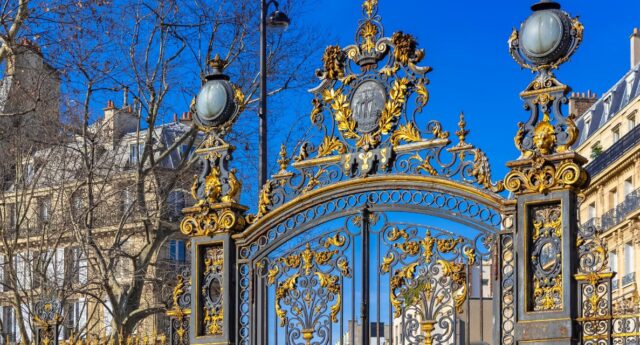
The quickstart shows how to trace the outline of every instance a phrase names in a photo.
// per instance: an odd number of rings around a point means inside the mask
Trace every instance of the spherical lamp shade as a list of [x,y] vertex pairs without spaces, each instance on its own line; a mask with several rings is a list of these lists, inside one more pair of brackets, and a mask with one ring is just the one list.
[[215,127],[224,123],[230,119],[234,112],[236,107],[233,95],[233,89],[228,81],[221,79],[209,79],[202,87],[196,99],[195,105],[196,115],[196,121],[201,125],[205,127]]
[[558,15],[550,11],[540,11],[535,13],[527,19],[523,27],[521,35],[521,41],[522,47],[527,53],[537,57],[544,56],[554,51],[561,42],[563,35],[563,27]]

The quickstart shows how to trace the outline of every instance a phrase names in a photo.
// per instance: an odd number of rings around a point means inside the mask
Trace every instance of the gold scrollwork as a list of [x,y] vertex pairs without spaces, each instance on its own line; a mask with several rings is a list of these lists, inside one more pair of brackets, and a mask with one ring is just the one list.
[[324,62],[325,78],[331,80],[338,80],[344,77],[345,62],[346,56],[343,50],[339,46],[335,45],[333,46],[329,46],[326,48],[322,58],[323,64]]
[[578,188],[584,185],[587,180],[587,175],[585,170],[578,164],[571,159],[555,162],[546,160],[544,157],[538,156],[531,159],[528,165],[514,168],[506,175],[504,182],[505,187],[508,191],[516,193],[541,193],[545,194],[554,189],[573,188]]
[[269,207],[273,204],[272,197],[272,184],[270,180],[265,183],[260,192],[258,203],[258,211],[256,215],[247,215],[247,221],[250,225],[254,223],[259,219],[265,216],[269,211]]

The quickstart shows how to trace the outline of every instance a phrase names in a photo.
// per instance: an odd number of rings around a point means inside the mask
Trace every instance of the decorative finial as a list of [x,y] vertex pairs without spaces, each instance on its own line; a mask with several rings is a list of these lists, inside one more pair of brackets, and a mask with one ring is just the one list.
[[288,157],[287,158],[287,153],[285,144],[282,144],[281,147],[279,154],[280,158],[277,161],[280,167],[280,172],[285,172],[288,165],[290,161]]
[[378,0],[365,0],[362,6],[366,15],[370,18],[374,15],[373,14],[377,12],[377,10]]
[[221,73],[226,67],[228,63],[227,61],[222,59],[219,55],[220,54],[216,54],[213,59],[212,59],[208,61],[208,65],[215,71],[217,71]]
[[466,144],[465,140],[470,131],[466,129],[466,124],[464,112],[461,112],[459,118],[458,127],[460,128],[454,133],[458,136],[459,140],[459,145],[466,145]]

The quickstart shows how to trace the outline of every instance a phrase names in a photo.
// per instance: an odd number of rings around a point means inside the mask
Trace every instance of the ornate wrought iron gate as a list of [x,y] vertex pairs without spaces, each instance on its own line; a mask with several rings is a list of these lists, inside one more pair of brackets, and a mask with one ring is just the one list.
[[[606,254],[595,230],[577,228],[577,193],[588,181],[582,166],[585,160],[570,150],[578,134],[572,117],[561,114],[569,88],[555,79],[552,71],[568,59],[582,41],[582,25],[560,9],[555,2],[544,1],[533,6],[534,18],[545,17],[558,26],[561,41],[544,58],[520,47],[519,31],[514,30],[508,42],[515,61],[539,74],[521,95],[531,115],[527,123],[520,123],[514,142],[523,155],[508,165],[511,171],[503,181],[493,183],[489,161],[482,150],[467,142],[468,132],[463,113],[453,136],[436,121],[417,121],[429,99],[427,75],[432,69],[420,66],[425,55],[413,36],[399,31],[386,38],[375,0],[365,0],[355,43],[346,47],[330,46],[324,51],[323,68],[316,73],[321,82],[314,90],[310,119],[318,135],[298,146],[292,158],[283,145],[278,162],[281,168],[262,188],[256,215],[245,215],[247,208],[237,203],[241,185],[228,165],[234,148],[222,138],[243,106],[244,96],[236,89],[236,108],[217,119],[195,119],[210,138],[198,153],[203,161],[203,174],[194,181],[193,194],[198,203],[186,209],[181,231],[192,238],[192,271],[190,283],[183,276],[175,292],[171,339],[173,343],[212,344],[471,344],[471,293],[476,287],[471,279],[486,263],[493,266],[493,321],[478,318],[477,322],[493,322],[493,334],[480,336],[478,340],[504,344],[548,344],[607,343],[611,342],[610,275],[605,272]],[[208,80],[225,80],[221,61],[214,61],[214,73]],[[504,198],[505,190],[515,198]]]

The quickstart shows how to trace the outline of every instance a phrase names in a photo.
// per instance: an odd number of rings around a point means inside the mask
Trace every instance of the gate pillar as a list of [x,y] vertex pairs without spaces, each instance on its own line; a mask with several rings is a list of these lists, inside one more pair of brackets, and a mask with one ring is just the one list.
[[543,0],[532,6],[533,13],[521,26],[520,30],[514,29],[509,40],[510,53],[521,66],[537,73],[536,77],[521,94],[525,107],[530,113],[529,121],[517,124],[519,128],[514,141],[521,154],[520,158],[507,164],[510,170],[504,181],[506,189],[514,193],[516,201],[515,242],[514,246],[516,261],[515,299],[516,303],[514,340],[516,344],[579,344],[578,310],[579,298],[575,276],[578,271],[578,243],[577,194],[588,182],[587,174],[582,167],[586,159],[573,152],[572,147],[578,137],[578,130],[574,122],[574,114],[563,115],[562,108],[567,101],[566,96],[571,89],[554,78],[553,70],[568,60],[582,41],[583,26],[579,21],[560,9],[560,5],[552,1]]
[[[183,210],[184,217],[180,225],[180,231],[185,235],[190,237],[191,267],[191,278],[190,287],[182,283],[182,291],[174,291],[174,319],[184,320],[185,313],[189,315],[188,330],[189,344],[235,344],[236,299],[235,290],[236,264],[235,244],[232,235],[245,229],[247,222],[244,214],[248,208],[239,204],[241,184],[236,175],[236,170],[229,167],[235,148],[224,140],[224,135],[229,132],[235,120],[245,105],[244,96],[239,88],[229,82],[229,78],[222,72],[227,63],[217,56],[209,64],[211,72],[206,78],[201,91],[195,100],[191,111],[195,123],[205,135],[201,148],[195,151],[201,165],[201,174],[195,176],[191,191],[196,204]],[[171,337],[172,344],[184,343],[184,335],[186,331],[181,322],[176,324],[176,337]],[[188,288],[191,294],[187,300],[190,305],[190,312],[180,311],[182,297]]]

